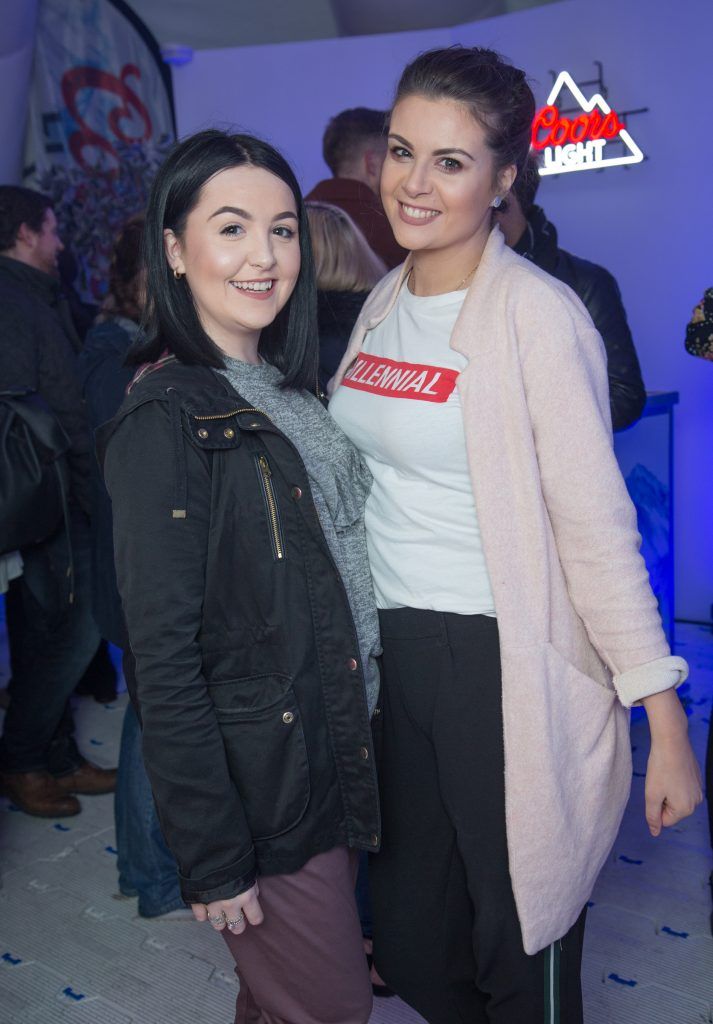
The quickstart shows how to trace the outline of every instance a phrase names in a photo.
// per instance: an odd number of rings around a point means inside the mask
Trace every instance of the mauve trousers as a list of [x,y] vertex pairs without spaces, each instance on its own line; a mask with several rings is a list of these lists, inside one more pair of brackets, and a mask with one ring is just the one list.
[[222,933],[235,960],[240,989],[236,1006],[235,1024],[366,1024],[371,1013],[372,994],[354,893],[359,854],[342,847],[315,856],[298,872],[288,875],[262,876],[258,879],[259,897],[265,920],[259,927],[248,926],[241,935],[232,935],[226,927]]

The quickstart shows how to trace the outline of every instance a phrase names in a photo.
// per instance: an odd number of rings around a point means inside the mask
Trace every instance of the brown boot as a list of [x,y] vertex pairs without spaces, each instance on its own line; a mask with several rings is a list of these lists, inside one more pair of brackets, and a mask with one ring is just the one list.
[[66,794],[77,793],[85,795],[98,795],[114,792],[116,785],[117,769],[103,769],[85,760],[75,771],[54,779],[61,792]]
[[54,778],[48,772],[36,771],[38,772],[0,773],[0,792],[11,799],[18,808],[28,814],[41,817],[54,818],[73,816],[81,812],[81,806],[78,800],[59,788]]

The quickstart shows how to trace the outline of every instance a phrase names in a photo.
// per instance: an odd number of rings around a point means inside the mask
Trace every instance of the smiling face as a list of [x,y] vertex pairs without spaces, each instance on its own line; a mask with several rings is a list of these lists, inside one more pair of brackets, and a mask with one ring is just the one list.
[[468,262],[479,258],[491,227],[491,205],[495,197],[506,193],[515,178],[515,167],[508,167],[497,174],[492,153],[487,144],[484,130],[465,105],[449,99],[431,99],[418,94],[406,96],[395,105],[391,117],[388,150],[381,177],[381,198],[398,243],[416,253],[437,252],[455,268],[462,265],[464,274],[469,269]]
[[171,229],[164,232],[166,254],[171,268],[185,275],[202,326],[208,336],[227,354],[250,361],[257,361],[257,347],[261,330],[272,322],[290,298],[300,272],[300,251],[296,202],[291,190],[282,180],[263,168],[240,166],[220,171],[203,186],[198,202],[188,215],[184,231],[179,237]]

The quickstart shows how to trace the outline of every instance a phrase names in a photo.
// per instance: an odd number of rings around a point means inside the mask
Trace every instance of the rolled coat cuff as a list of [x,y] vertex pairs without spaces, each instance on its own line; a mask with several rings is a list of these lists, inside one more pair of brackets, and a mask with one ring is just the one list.
[[190,879],[179,873],[179,881],[182,897],[186,903],[207,903],[219,900],[231,899],[251,888],[256,879],[256,862],[254,850],[252,848],[247,854],[224,869],[198,879]]
[[613,682],[620,702],[627,708],[640,703],[644,698],[680,685],[688,678],[689,667],[685,659],[678,656],[667,656],[635,667],[615,676]]

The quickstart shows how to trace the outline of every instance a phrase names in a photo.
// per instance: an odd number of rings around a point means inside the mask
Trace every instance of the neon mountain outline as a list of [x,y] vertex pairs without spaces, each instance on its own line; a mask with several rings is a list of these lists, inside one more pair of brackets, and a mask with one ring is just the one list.
[[[542,167],[538,170],[541,176],[566,173],[591,169],[598,169],[608,166],[622,166],[641,162],[645,158],[643,153],[626,129],[621,129],[618,136],[628,147],[630,151],[629,155],[609,158],[604,158],[596,163],[581,165],[558,165],[547,168]],[[570,74],[566,71],[561,71],[557,78],[546,101],[546,106],[554,105],[557,98],[564,88],[568,88],[574,98],[585,113],[590,113],[596,105],[603,114],[610,114],[611,108],[603,97],[596,92],[588,101]]]

